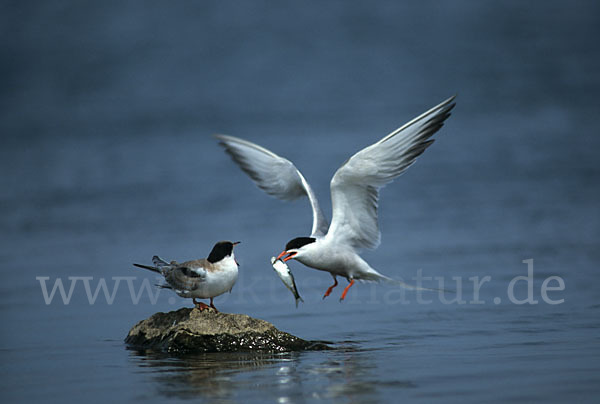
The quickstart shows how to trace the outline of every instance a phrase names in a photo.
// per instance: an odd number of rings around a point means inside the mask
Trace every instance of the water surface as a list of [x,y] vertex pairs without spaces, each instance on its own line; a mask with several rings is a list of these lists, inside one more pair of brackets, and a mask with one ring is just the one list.
[[[594,38],[599,37],[598,6],[593,2],[545,2],[543,7],[510,1],[401,4],[397,2],[337,2],[302,4],[183,2],[166,7],[161,4],[55,2],[2,5],[2,115],[0,224],[2,231],[0,300],[2,397],[9,401],[118,401],[291,402],[320,401],[367,402],[411,400],[420,402],[595,401],[600,383],[599,313],[600,211],[597,121],[600,59]],[[225,155],[210,134],[225,133],[251,139],[294,161],[313,186],[329,216],[328,179],[347,157],[456,92],[458,105],[434,144],[405,175],[382,191],[380,205],[381,247],[363,254],[373,267],[390,276],[410,281],[421,270],[424,276],[443,278],[447,289],[462,287],[461,303],[444,304],[435,293],[419,295],[383,285],[360,284],[352,288],[345,302],[337,302],[341,286],[325,301],[320,298],[331,281],[328,274],[291,264],[305,303],[295,310],[293,299],[273,273],[268,259],[281,251],[287,241],[310,231],[310,211],[306,201],[286,203],[265,196]],[[240,278],[232,293],[214,300],[220,310],[260,317],[302,338],[333,341],[336,351],[300,353],[195,355],[178,358],[129,350],[122,341],[132,324],[155,313],[192,304],[162,290],[154,303],[145,291],[136,305],[123,278],[111,301],[101,291],[92,305],[80,278],[67,305],[57,294],[47,306],[38,277],[63,280],[68,291],[70,277],[88,277],[92,293],[103,278],[112,290],[117,277],[128,277],[136,292],[153,275],[133,269],[131,262],[148,263],[153,255],[180,260],[202,257],[218,239],[239,240]],[[512,278],[527,275],[526,260],[533,259],[533,304],[512,304],[507,293]],[[566,288],[547,292],[552,305],[541,297],[542,284],[552,275],[563,279]],[[475,299],[471,278],[489,276]],[[524,280],[514,286],[516,300],[528,297]]]

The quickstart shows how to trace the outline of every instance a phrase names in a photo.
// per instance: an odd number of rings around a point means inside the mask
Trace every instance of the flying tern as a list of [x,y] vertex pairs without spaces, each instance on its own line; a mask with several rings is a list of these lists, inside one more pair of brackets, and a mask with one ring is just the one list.
[[441,128],[455,105],[453,96],[410,121],[373,144],[361,150],[344,162],[331,179],[330,186],[332,206],[332,219],[330,224],[323,214],[314,192],[304,177],[292,162],[252,142],[228,135],[215,135],[235,163],[266,193],[283,200],[292,200],[304,196],[308,197],[313,213],[311,236],[296,237],[287,243],[284,250],[277,258],[286,261],[294,259],[312,268],[329,272],[335,282],[326,291],[323,298],[327,297],[338,283],[337,276],[345,277],[349,283],[341,295],[340,301],[344,299],[349,289],[357,280],[392,282],[408,288],[419,289],[385,276],[374,269],[358,255],[362,248],[375,249],[380,243],[381,238],[377,217],[379,190],[406,171],[434,141],[431,137]]

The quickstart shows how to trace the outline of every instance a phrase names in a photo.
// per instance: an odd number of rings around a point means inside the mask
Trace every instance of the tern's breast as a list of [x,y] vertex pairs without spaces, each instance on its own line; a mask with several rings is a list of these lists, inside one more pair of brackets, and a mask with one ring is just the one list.
[[313,268],[330,272],[342,276],[347,276],[353,274],[359,268],[361,259],[354,250],[346,246],[334,245],[322,240],[320,240],[309,245],[309,248],[305,248],[304,251],[295,258],[305,265]]
[[219,265],[211,271],[207,272],[206,280],[200,284],[196,290],[191,293],[192,297],[203,298],[208,298],[215,297],[231,290],[238,278],[238,266],[234,259],[232,259]]

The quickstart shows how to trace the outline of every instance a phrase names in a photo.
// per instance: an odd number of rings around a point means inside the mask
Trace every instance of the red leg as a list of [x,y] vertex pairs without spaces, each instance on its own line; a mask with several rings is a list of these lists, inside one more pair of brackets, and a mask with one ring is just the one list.
[[348,291],[350,288],[354,283],[355,282],[353,278],[344,290],[341,296],[340,301],[344,300]]
[[330,295],[334,287],[336,287],[338,284],[337,279],[334,275],[334,279],[335,283],[331,286],[328,288],[323,297],[323,299]]
[[215,306],[214,306],[213,302],[213,298],[210,298],[210,307],[214,309],[216,313],[217,312],[218,313],[219,312]]
[[193,302],[195,306],[195,308],[199,309],[200,311],[204,311],[204,310],[209,308],[209,306],[204,303],[199,301],[197,303],[196,298],[193,298]]

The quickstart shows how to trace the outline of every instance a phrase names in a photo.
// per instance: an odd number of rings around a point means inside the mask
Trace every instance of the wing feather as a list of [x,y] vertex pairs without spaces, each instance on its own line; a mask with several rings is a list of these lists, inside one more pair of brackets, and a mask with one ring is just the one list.
[[356,248],[376,248],[380,242],[380,235],[377,218],[379,189],[396,178],[412,165],[416,160],[434,141],[430,137],[442,127],[445,120],[450,116],[450,112],[455,105],[453,96],[394,131],[377,142],[359,151],[344,163],[335,173],[330,183],[333,215],[332,222],[327,237],[333,237]]
[[228,135],[215,135],[227,152],[238,166],[254,181],[256,185],[268,194],[282,200],[293,200],[303,196],[307,196],[311,205],[313,215],[312,236],[322,236],[327,232],[329,225],[319,206],[316,196],[308,183],[292,162],[254,143]]
[[205,269],[200,267],[190,267],[183,265],[171,269],[165,276],[167,282],[174,290],[183,291],[193,291],[199,288],[206,280],[207,273]]

